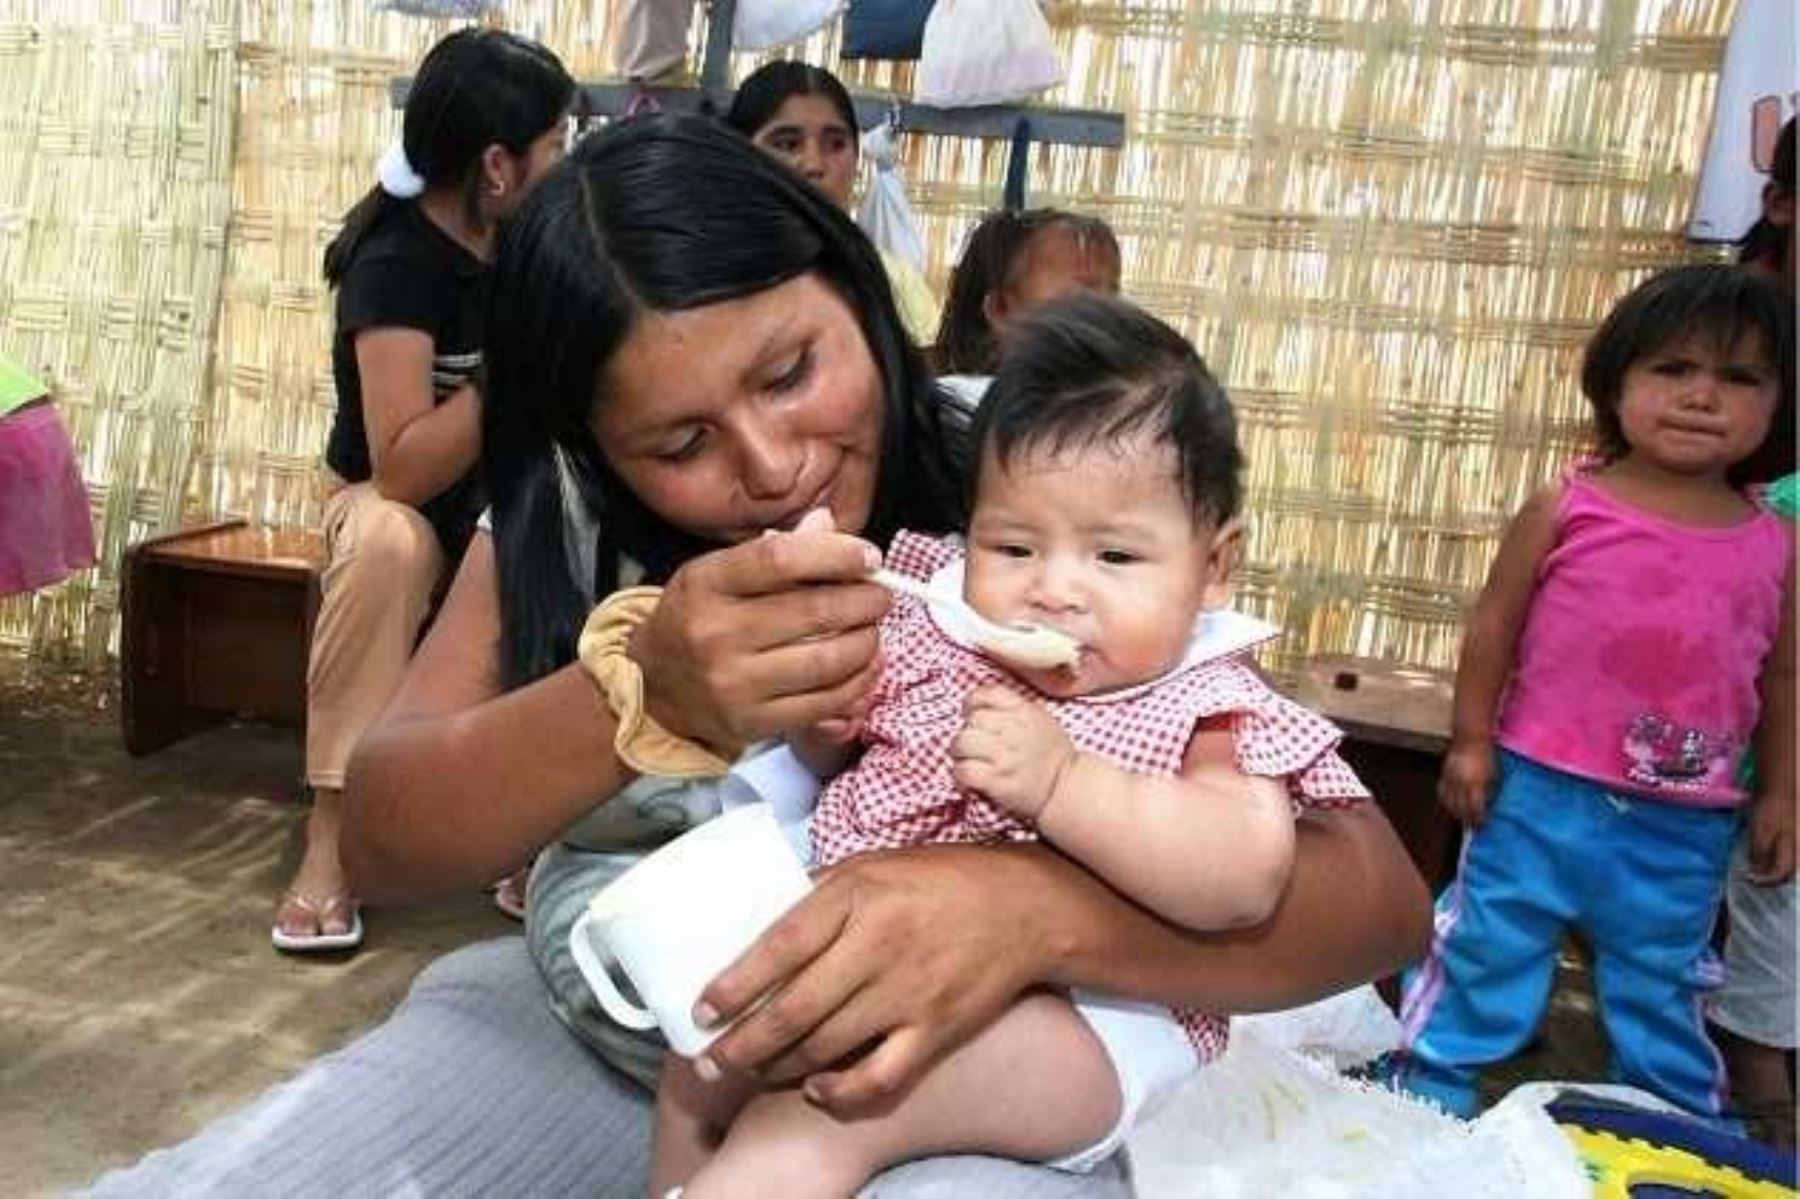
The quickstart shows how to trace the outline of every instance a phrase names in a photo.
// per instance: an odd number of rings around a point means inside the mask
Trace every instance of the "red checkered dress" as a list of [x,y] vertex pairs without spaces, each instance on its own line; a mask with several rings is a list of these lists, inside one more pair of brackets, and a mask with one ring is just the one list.
[[[962,725],[965,699],[978,685],[999,684],[1040,700],[1078,747],[1133,772],[1165,776],[1179,773],[1194,730],[1205,719],[1229,721],[1238,767],[1249,775],[1286,778],[1297,807],[1344,807],[1367,799],[1368,791],[1335,751],[1342,733],[1326,719],[1274,693],[1237,656],[1198,663],[1146,686],[1111,694],[1063,699],[1043,697],[986,658],[946,637],[920,601],[898,596],[881,626],[882,675],[860,736],[866,749],[857,764],[827,785],[811,820],[811,838],[821,867],[863,852],[932,843],[975,843],[1036,838],[1034,829],[989,800],[959,791],[952,778],[949,746]],[[959,546],[901,532],[887,555],[888,568],[926,580],[962,555]],[[1220,1017],[1179,1008],[1175,1011],[1203,1062],[1223,1050],[1226,1024]]]

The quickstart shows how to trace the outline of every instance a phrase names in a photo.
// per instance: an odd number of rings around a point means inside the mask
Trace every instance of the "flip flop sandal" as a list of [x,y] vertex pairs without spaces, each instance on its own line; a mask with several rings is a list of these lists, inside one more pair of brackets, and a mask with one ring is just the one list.
[[321,898],[294,891],[283,894],[282,905],[291,905],[316,917],[321,924],[326,916],[347,907],[350,914],[350,927],[342,933],[289,934],[282,931],[278,924],[271,927],[271,943],[277,950],[299,954],[329,952],[356,948],[362,943],[364,932],[359,906],[347,896],[335,895]]
[[495,882],[490,889],[495,907],[503,914],[514,920],[523,921],[525,917],[527,884],[529,868]]

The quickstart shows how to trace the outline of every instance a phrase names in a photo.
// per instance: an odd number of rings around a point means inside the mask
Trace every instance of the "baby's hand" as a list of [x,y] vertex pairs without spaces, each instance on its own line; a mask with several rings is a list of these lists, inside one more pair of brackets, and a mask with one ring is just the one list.
[[1784,883],[1794,875],[1796,861],[1794,797],[1765,793],[1754,802],[1751,812],[1748,852],[1749,862],[1748,879],[1758,886],[1772,886]]
[[965,724],[951,745],[953,775],[960,788],[980,794],[1021,818],[1035,821],[1053,795],[1058,782],[1076,759],[1076,751],[1063,729],[1042,706],[1005,687],[990,685],[975,689],[965,706]]

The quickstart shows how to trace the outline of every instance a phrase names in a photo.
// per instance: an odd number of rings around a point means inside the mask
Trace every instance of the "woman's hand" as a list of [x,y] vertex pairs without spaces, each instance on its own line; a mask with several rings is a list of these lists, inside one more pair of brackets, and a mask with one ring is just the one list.
[[650,715],[671,732],[724,749],[807,727],[851,711],[875,681],[878,672],[876,626],[889,604],[888,592],[864,579],[880,562],[880,554],[865,541],[805,522],[795,532],[764,537],[691,560],[670,579],[656,612],[636,632],[628,651],[643,672]]
[[804,1080],[807,1097],[839,1115],[865,1111],[898,1094],[930,1065],[995,1019],[1022,990],[1044,977],[1051,952],[1038,936],[1032,897],[1042,879],[1010,852],[994,847],[936,846],[854,858],[822,874],[815,889],[705,990],[695,1014],[702,1024],[731,1018],[770,998],[712,1045],[705,1060],[712,1065],[753,1072],[770,1084]]
[[1445,809],[1466,827],[1474,828],[1483,822],[1497,774],[1496,755],[1492,741],[1457,739],[1452,745],[1445,758],[1438,784],[1438,796]]

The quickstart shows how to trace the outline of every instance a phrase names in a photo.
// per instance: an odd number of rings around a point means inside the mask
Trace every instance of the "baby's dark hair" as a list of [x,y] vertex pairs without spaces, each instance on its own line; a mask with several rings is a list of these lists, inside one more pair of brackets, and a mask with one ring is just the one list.
[[1061,227],[1085,243],[1100,247],[1118,262],[1122,256],[1114,231],[1102,219],[1046,207],[1020,211],[998,210],[985,215],[967,238],[961,257],[952,272],[948,295],[933,350],[934,365],[940,373],[991,374],[998,355],[995,336],[984,307],[988,293],[1006,286],[1015,276],[1023,252],[1040,231]]
[[1655,275],[1641,284],[1616,305],[1587,343],[1579,382],[1593,409],[1599,453],[1610,461],[1630,452],[1618,412],[1625,375],[1633,364],[1668,347],[1697,337],[1721,353],[1730,352],[1746,335],[1758,338],[1782,389],[1763,449],[1727,473],[1734,485],[1762,481],[1772,467],[1763,461],[1769,448],[1785,455],[1792,471],[1794,431],[1794,317],[1791,301],[1776,282],[1747,267],[1716,263],[1678,267]]
[[1003,468],[1022,452],[1047,451],[1053,454],[1094,445],[1120,445],[1142,433],[1175,451],[1177,479],[1197,525],[1216,526],[1237,515],[1241,504],[1244,458],[1238,444],[1235,416],[1229,397],[1187,340],[1165,323],[1122,299],[1082,292],[1044,305],[1009,330],[996,376],[975,414],[971,437],[979,452],[970,498],[972,507],[981,466],[990,450]]

